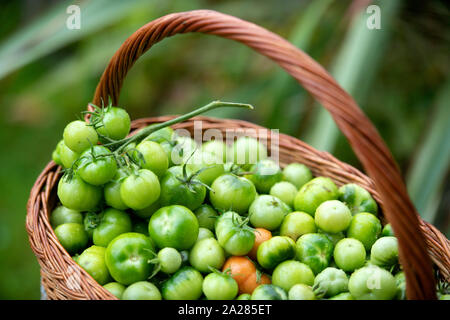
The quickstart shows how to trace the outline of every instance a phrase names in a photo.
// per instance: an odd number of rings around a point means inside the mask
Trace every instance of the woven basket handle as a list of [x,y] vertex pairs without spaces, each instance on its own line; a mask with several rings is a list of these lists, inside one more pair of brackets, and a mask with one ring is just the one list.
[[376,189],[384,203],[383,210],[386,218],[391,223],[399,242],[399,256],[406,275],[408,299],[436,299],[434,276],[432,272],[432,264],[427,252],[425,242],[419,226],[419,220],[417,212],[408,196],[406,188],[398,168],[390,152],[375,128],[350,95],[342,89],[330,75],[313,59],[284,39],[256,25],[231,16],[208,10],[197,10],[166,15],[147,24],[138,30],[126,40],[115,54],[104,72],[96,89],[93,103],[99,105],[111,97],[113,105],[117,105],[123,81],[128,71],[139,57],[155,44],[165,38],[181,33],[196,32],[215,35],[234,40],[242,43],[274,61],[282,67],[312,94],[331,114],[340,129],[347,138],[369,176],[373,179]]

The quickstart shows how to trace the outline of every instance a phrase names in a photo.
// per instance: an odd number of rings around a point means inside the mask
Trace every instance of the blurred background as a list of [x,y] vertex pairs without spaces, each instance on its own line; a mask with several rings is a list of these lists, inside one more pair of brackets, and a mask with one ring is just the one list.
[[[73,1],[24,0],[0,2],[0,141],[1,145],[0,182],[0,299],[39,299],[39,267],[29,245],[25,228],[26,202],[35,179],[48,162],[65,125],[76,118],[91,100],[97,83],[110,58],[126,38],[148,21],[171,12],[205,8],[217,10],[251,21],[279,34],[306,52],[325,67],[356,100],[376,126],[392,151],[402,170],[412,198],[424,219],[434,224],[449,237],[450,231],[450,183],[449,179],[450,137],[450,7],[447,1],[397,0],[372,1],[364,0],[233,0],[229,1],[209,0],[107,0]],[[302,139],[317,148],[331,152],[339,159],[361,168],[346,140],[338,131],[327,113],[293,80],[274,64],[240,44],[210,36],[188,34],[172,38],[154,46],[129,73],[123,88],[120,105],[128,110],[133,118],[182,113],[216,99],[251,103],[257,108],[254,112],[230,110],[213,112],[208,115],[245,119]],[[74,4],[81,7],[81,29],[71,31],[66,27],[67,7]],[[381,30],[369,30],[366,25],[369,15],[365,10],[371,3],[381,7]]]

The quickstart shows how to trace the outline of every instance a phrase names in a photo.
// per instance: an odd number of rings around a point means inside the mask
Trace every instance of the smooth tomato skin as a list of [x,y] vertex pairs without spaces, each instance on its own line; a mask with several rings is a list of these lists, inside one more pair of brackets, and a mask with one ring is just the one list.
[[293,285],[290,289],[288,293],[288,300],[316,300],[316,297],[311,287],[307,285],[300,283]]
[[318,228],[326,232],[331,233],[337,233],[345,231],[349,226],[352,219],[352,215],[351,212],[345,204],[340,201],[336,200],[328,200],[319,205],[316,210],[315,215],[315,222]]
[[112,281],[108,268],[105,262],[105,256],[106,248],[93,245],[82,252],[78,257],[76,261],[83,269],[87,272],[101,285],[105,284]]
[[[137,151],[132,151],[133,157],[135,160],[142,168],[151,170],[154,173],[160,178],[164,175],[167,170],[169,166],[169,161],[167,156],[162,147],[158,143],[151,141],[143,141],[136,146]],[[138,151],[143,158],[142,160],[138,154]]]
[[123,180],[120,189],[120,196],[125,205],[134,210],[140,210],[150,206],[152,204],[159,198],[161,190],[158,178],[153,172],[147,169],[140,169],[136,174],[132,174]]
[[167,274],[171,274],[176,272],[177,271],[178,271],[182,264],[182,257],[180,253],[175,249],[173,248],[168,247],[164,248],[159,251],[157,256],[161,266],[161,271]]
[[79,162],[77,168],[78,173],[83,180],[89,184],[99,186],[111,181],[117,172],[117,166],[116,161],[112,155],[111,151],[105,147],[97,145],[92,147],[81,154]]
[[296,245],[296,259],[304,263],[310,267],[314,273],[316,275],[326,268],[329,264],[331,260],[333,252],[334,247],[332,243],[325,235],[317,233],[312,233],[303,235],[297,240]]
[[365,264],[366,252],[363,244],[358,240],[351,238],[344,238],[337,243],[334,249],[333,257],[336,264],[339,268],[347,272],[351,272],[361,267]]
[[126,172],[122,169],[118,169],[113,179],[108,183],[104,187],[104,195],[105,203],[109,206],[119,210],[125,210],[129,208],[123,201],[120,194],[121,183],[127,176]]
[[222,268],[222,272],[229,272],[230,274],[238,284],[240,294],[252,294],[255,288],[262,284],[270,284],[271,282],[270,278],[266,274],[261,274],[258,277],[258,272],[253,262],[247,258],[242,256],[233,256],[228,258]]
[[398,263],[398,242],[396,237],[388,236],[387,237],[383,237],[377,240],[376,241],[371,248],[370,258],[370,262],[382,268],[389,269],[393,266]]
[[308,167],[302,164],[298,163],[291,163],[286,166],[283,170],[283,179],[291,183],[298,189],[299,189],[305,184],[309,181],[313,179],[313,175]]
[[315,233],[317,230],[314,219],[308,213],[295,211],[286,215],[286,217],[284,218],[280,227],[280,235],[284,236],[288,236],[295,241],[301,236],[305,234],[311,233]]
[[223,249],[215,238],[207,238],[196,242],[192,248],[190,252],[189,257],[190,264],[198,270],[203,273],[207,273],[211,272],[210,266],[211,267],[216,269],[220,269],[224,263],[225,259],[225,253]]
[[214,231],[215,222],[217,217],[219,216],[217,212],[209,205],[207,204],[203,204],[198,208],[194,211],[199,223],[199,227],[205,228]]
[[50,216],[50,222],[53,228],[55,228],[60,225],[66,223],[77,223],[82,224],[83,222],[83,216],[79,211],[75,210],[69,209],[61,205],[60,205],[53,210]]
[[125,290],[125,286],[119,283],[115,282],[110,282],[104,285],[103,286],[103,287],[120,300],[122,297],[123,293]]
[[242,294],[241,294],[235,299],[238,300],[251,300],[251,295],[246,293]]
[[257,197],[252,203],[249,210],[250,223],[255,227],[264,228],[271,231],[278,229],[286,215],[290,212],[290,208],[284,203],[279,199],[273,196],[264,194]]
[[381,223],[378,218],[374,214],[362,212],[354,215],[346,232],[348,238],[354,238],[362,242],[366,250],[368,252],[377,239],[381,232]]
[[122,211],[112,208],[106,208],[101,214],[100,222],[98,226],[94,229],[93,234],[93,243],[98,246],[107,247],[110,242],[120,234],[127,233],[132,231],[132,224],[130,216],[126,213]]
[[397,300],[406,300],[406,280],[405,275],[403,271],[401,271],[396,274],[395,275],[394,277],[396,281],[397,288],[397,292],[395,298]]
[[170,168],[162,178],[161,181],[161,193],[159,201],[162,206],[177,205],[181,205],[193,210],[194,210],[201,206],[206,196],[206,189],[203,185],[195,183],[196,184],[190,184],[193,190],[192,192],[187,184],[178,179],[183,178],[182,167],[180,166],[176,166]]
[[298,191],[296,187],[291,183],[286,181],[282,181],[274,184],[271,188],[269,192],[269,194],[278,198],[288,205],[289,207],[293,208],[294,204],[294,200],[296,195]]
[[282,288],[288,293],[293,285],[300,283],[305,284],[311,286],[314,284],[314,275],[310,267],[307,265],[298,261],[292,260],[288,260],[279,264],[274,270],[272,276],[272,283]]
[[80,156],[80,154],[73,151],[68,147],[65,145],[63,141],[58,145],[59,147],[59,153],[60,161],[61,163],[64,168],[71,168],[74,163]]
[[255,237],[255,241],[253,246],[249,253],[247,254],[251,259],[256,260],[257,258],[257,251],[261,243],[268,240],[272,237],[272,233],[268,230],[263,228],[256,228],[254,231]]
[[91,185],[87,183],[79,177],[76,173],[71,179],[68,179],[67,176],[64,176],[59,180],[57,193],[60,201],[67,208],[79,211],[89,211],[93,210],[98,207],[102,198],[103,193],[101,188],[96,186]]
[[97,128],[98,133],[107,137],[114,140],[120,140],[124,138],[129,134],[131,125],[131,120],[129,115],[126,110],[118,107],[110,107],[104,114],[102,122],[103,125]]
[[351,294],[350,292],[343,292],[328,299],[331,300],[356,300]]
[[61,148],[64,143],[63,139],[62,141],[61,139],[57,144],[53,152],[52,153],[52,159],[56,164],[61,166],[63,165],[61,160],[60,153]]
[[253,291],[251,298],[251,300],[288,300],[288,298],[286,292],[281,288],[275,285],[271,284],[263,284],[259,286]]
[[257,260],[260,265],[266,269],[271,269],[275,268],[278,264],[284,261],[289,260],[295,257],[295,242],[291,238],[283,236],[276,236],[262,243],[259,247],[257,251]]
[[198,237],[199,229],[197,218],[195,216],[188,208],[178,205],[174,205],[161,208],[152,215],[149,222],[149,235],[155,243],[158,248],[171,247],[180,250],[190,249],[195,243]]
[[335,268],[331,267],[327,267],[316,276],[314,282],[314,291],[319,293],[317,295],[321,297],[332,297],[344,292],[348,291],[348,279],[346,273],[342,270]]
[[232,210],[240,214],[244,214],[247,212],[250,205],[256,197],[256,189],[252,182],[245,178],[236,176],[236,175],[230,173],[226,173],[215,179],[211,186],[212,191],[209,194],[211,204],[218,210],[226,211],[227,210]]
[[257,161],[266,159],[268,155],[267,154],[267,149],[265,145],[256,139],[252,137],[246,136],[242,136],[237,139],[231,147],[233,156],[233,161],[235,164],[242,165],[243,169],[247,169],[251,164],[255,164]]
[[318,177],[311,180],[302,186],[299,190],[294,200],[294,207],[296,211],[302,211],[314,216],[315,213],[318,206],[325,201],[330,200],[336,200],[338,197],[338,189],[334,182],[330,178],[324,177]]
[[199,271],[191,267],[185,266],[176,272],[173,276],[163,283],[161,289],[163,298],[166,300],[195,300],[199,299],[202,294],[203,277]]
[[356,300],[391,300],[397,295],[397,288],[396,281],[393,275],[386,270],[376,266],[372,265],[371,266],[363,267],[355,271],[350,277],[348,285],[349,291]]
[[256,188],[259,193],[269,193],[273,185],[282,180],[282,172],[279,166],[273,160],[269,159],[259,161],[255,164],[251,166],[250,171],[252,174],[245,176],[252,181]]
[[217,220],[215,228],[216,236],[219,243],[229,255],[245,255],[252,249],[255,240],[255,236],[252,230],[246,226],[241,226],[243,219],[236,212],[228,211],[220,216]]
[[124,233],[118,236],[111,241],[106,249],[105,260],[107,267],[115,281],[125,285],[129,285],[135,282],[146,280],[150,275],[154,265],[148,263],[148,260],[154,258],[154,247],[150,238],[138,233],[131,233]]
[[142,209],[136,210],[133,211],[133,214],[140,218],[148,220],[155,212],[161,208],[161,205],[159,199],[158,199],[149,206]]
[[69,123],[65,128],[63,134],[64,144],[74,152],[79,154],[88,149],[91,145],[95,146],[98,141],[98,137],[97,133],[93,127],[88,125],[85,121],[77,120]]
[[139,281],[132,284],[126,288],[122,295],[122,300],[162,300],[161,294],[159,290],[153,283],[146,281]]
[[191,159],[189,159],[187,166],[187,170],[189,174],[194,174],[198,172],[197,178],[202,182],[209,186],[211,185],[214,180],[225,172],[224,167],[222,163],[218,161],[216,156],[212,154],[205,152],[200,151],[196,151]]
[[63,223],[57,227],[54,231],[56,236],[61,244],[67,251],[71,255],[76,253],[86,248],[89,239],[87,234],[82,224],[77,223]]
[[386,224],[383,228],[382,230],[381,237],[390,236],[395,236],[394,232],[393,231],[392,226],[390,224]]
[[367,212],[372,214],[377,215],[378,209],[377,204],[368,191],[361,187],[355,184],[347,184],[339,187],[339,200],[343,202],[348,206],[351,211],[353,215],[359,213],[363,212]]
[[323,231],[323,230],[320,229],[316,231],[319,232],[317,233],[323,234],[332,242],[334,246],[335,246],[337,242],[345,238],[345,234],[343,232],[335,233],[328,233]]
[[232,300],[237,296],[238,292],[238,285],[234,279],[230,276],[226,274],[221,274],[214,272],[207,275],[204,279],[202,287],[203,292],[208,300]]
[[208,238],[215,238],[214,233],[208,229],[199,227],[199,233],[196,241],[198,242],[199,241]]

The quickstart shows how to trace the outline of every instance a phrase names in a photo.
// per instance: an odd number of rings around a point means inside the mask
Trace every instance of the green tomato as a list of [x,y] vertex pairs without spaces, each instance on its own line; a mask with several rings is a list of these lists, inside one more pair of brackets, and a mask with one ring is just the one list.
[[75,162],[80,156],[80,154],[73,151],[62,142],[60,145],[59,155],[61,163],[64,168],[71,168],[72,166]]
[[125,291],[125,286],[119,283],[115,282],[110,282],[102,286],[117,298],[120,299],[121,299],[124,291]]
[[351,210],[352,214],[356,214],[362,212],[367,212],[372,214],[377,215],[378,209],[377,204],[368,191],[361,187],[355,184],[347,184],[339,187],[339,200],[345,203]]
[[162,284],[162,295],[165,300],[196,300],[200,298],[202,294],[203,277],[200,272],[195,269],[191,267],[186,266],[177,271],[173,276]]
[[98,246],[107,247],[110,242],[120,234],[127,233],[132,231],[132,224],[131,219],[128,214],[122,211],[112,208],[106,208],[101,214],[100,222],[93,232],[93,243]]
[[216,220],[219,215],[218,214],[210,205],[204,204],[197,208],[194,212],[194,213],[198,219],[199,227],[209,229],[209,230],[214,231],[214,227]]
[[296,243],[296,259],[304,263],[309,266],[312,270],[314,274],[318,274],[327,267],[329,266],[332,257],[333,249],[333,245],[331,241],[323,234],[315,233],[311,233],[300,236]]
[[117,166],[116,161],[112,155],[111,151],[105,147],[97,145],[87,150],[81,154],[78,165],[77,170],[81,178],[86,182],[93,185],[99,186],[105,184],[113,179],[117,172]]
[[237,295],[239,290],[237,282],[229,275],[216,272],[212,272],[205,277],[203,283],[202,288],[205,295],[208,300],[233,300]]
[[150,238],[138,233],[131,233],[124,233],[118,236],[111,241],[106,249],[105,258],[106,265],[115,281],[125,285],[129,285],[135,282],[146,280],[150,275],[153,269],[153,265],[148,262],[154,257],[154,247]]
[[154,141],[158,143],[166,142],[172,140],[174,134],[174,130],[170,127],[165,127],[151,133],[149,136],[144,139],[144,141]]
[[104,190],[104,198],[107,205],[119,210],[124,210],[129,208],[123,201],[120,194],[121,183],[127,176],[125,169],[118,169],[115,176],[110,182],[105,185]]
[[151,171],[147,169],[141,169],[136,173],[132,174],[123,180],[120,189],[120,196],[125,205],[134,210],[141,210],[151,205],[159,198],[161,190],[160,184],[157,176]]
[[370,262],[378,266],[389,270],[392,267],[398,263],[398,242],[396,237],[388,236],[390,237],[383,237],[377,240],[373,245],[371,249]]
[[211,267],[213,268],[220,269],[225,261],[225,253],[224,251],[215,238],[208,238],[199,241],[194,245],[190,252],[189,257],[189,261],[191,265],[201,272],[206,273],[211,272]]
[[386,224],[383,228],[381,235],[381,237],[390,236],[395,236],[391,225],[390,224]]
[[319,229],[318,232],[318,233],[323,234],[333,243],[333,246],[335,246],[337,242],[345,238],[345,236],[343,232],[335,233],[329,233],[322,231],[324,230]]
[[309,214],[302,212],[295,211],[290,213],[286,216],[282,222],[280,229],[280,235],[285,236],[289,236],[295,241],[301,236],[305,234],[312,233],[316,233],[316,227],[314,219]]
[[240,295],[235,299],[238,300],[251,300],[251,295],[247,293],[244,293]]
[[197,240],[197,242],[204,239],[209,238],[213,238],[215,237],[212,231],[208,229],[204,228],[199,228],[199,232]]
[[396,300],[406,300],[406,280],[405,275],[403,271],[399,271],[394,277],[396,281],[397,289]]
[[334,182],[330,178],[324,177],[318,177],[311,180],[302,186],[299,190],[294,200],[294,207],[296,211],[303,211],[313,216],[315,215],[316,210],[319,206],[322,203],[329,200],[334,200],[338,198],[338,189]]
[[161,205],[159,199],[158,199],[149,206],[139,210],[134,210],[133,213],[138,217],[144,219],[149,219],[155,212],[161,208]]
[[216,236],[219,244],[224,248],[226,252],[232,255],[239,256],[246,255],[253,247],[255,240],[255,235],[252,229],[248,227],[242,217],[235,212],[229,211],[220,216],[217,220],[215,227]]
[[197,179],[209,186],[211,185],[214,180],[225,172],[223,164],[217,160],[216,156],[212,154],[198,150],[194,154],[189,160],[187,166],[187,170],[189,174],[197,174]]
[[96,117],[92,117],[92,121],[99,120],[101,125],[97,127],[97,132],[102,135],[114,140],[120,140],[124,138],[128,135],[130,131],[131,123],[130,117],[126,110],[118,107],[110,107],[103,109],[105,110],[100,120]]
[[315,213],[315,222],[317,227],[328,233],[338,233],[346,230],[349,226],[352,219],[351,213],[347,206],[343,203],[337,200],[328,200],[319,205]]
[[196,178],[191,179],[183,174],[183,170],[181,166],[176,166],[170,168],[162,178],[161,181],[161,189],[160,202],[162,206],[177,205],[181,205],[193,210],[197,209],[204,201],[206,194],[206,188],[201,184],[200,184]]
[[316,276],[314,282],[314,291],[318,297],[333,297],[341,293],[348,291],[348,279],[346,273],[342,270],[335,268],[331,267],[327,267]]
[[139,281],[132,284],[125,289],[122,296],[122,300],[162,300],[161,294],[157,287],[154,284],[147,281]]
[[278,198],[288,205],[292,208],[294,205],[294,200],[297,193],[297,188],[291,183],[286,181],[282,181],[274,184],[271,188],[269,194]]
[[272,269],[282,262],[294,258],[296,253],[295,250],[295,242],[291,238],[283,236],[274,236],[268,240],[261,243],[257,251],[257,261],[263,268],[268,269]]
[[260,195],[253,201],[249,209],[249,213],[250,223],[255,227],[263,228],[272,231],[278,229],[286,216],[290,212],[290,208],[284,203],[279,199],[273,196],[269,195]]
[[74,153],[81,153],[87,149],[91,146],[95,146],[98,141],[98,137],[97,133],[93,127],[88,125],[85,121],[77,120],[69,123],[65,128],[63,134],[64,144],[71,149]]
[[351,294],[350,292],[344,292],[330,298],[328,299],[331,300],[356,300]]
[[251,204],[256,197],[256,191],[255,187],[251,181],[243,177],[239,177],[230,173],[226,173],[215,179],[211,186],[211,190],[209,194],[211,204],[218,210],[226,211],[227,210],[232,210],[240,214],[243,214],[247,212]]
[[288,293],[288,299],[291,300],[316,300],[316,297],[311,287],[302,283],[297,283],[291,287]]
[[105,256],[106,248],[93,245],[82,252],[78,257],[76,261],[86,272],[92,276],[94,280],[98,282],[101,286],[111,281],[111,277],[107,266],[105,262]]
[[60,205],[53,210],[50,215],[50,222],[52,227],[55,228],[60,225],[66,223],[76,223],[83,224],[83,217],[82,215],[79,211],[75,210],[69,209],[61,205]]
[[235,164],[242,165],[244,169],[249,165],[254,164],[260,160],[263,160],[267,158],[267,149],[265,145],[256,139],[252,137],[246,136],[242,136],[237,139],[234,143],[232,147],[233,151],[233,161]]
[[347,230],[347,237],[356,239],[362,242],[366,250],[369,251],[377,239],[380,234],[381,230],[381,223],[378,218],[374,214],[362,212],[354,215]]
[[376,266],[372,265],[371,266],[363,267],[355,271],[350,277],[348,287],[351,294],[356,300],[390,300],[394,298],[397,292],[396,280],[392,274],[385,270]]
[[136,150],[132,151],[132,156],[135,160],[140,166],[142,168],[151,170],[154,173],[160,178],[164,175],[167,170],[169,166],[169,161],[167,156],[162,147],[158,143],[151,141],[143,141],[136,146]]
[[293,285],[300,283],[305,284],[311,286],[314,284],[314,275],[310,267],[303,263],[293,260],[289,260],[281,263],[274,269],[272,276],[272,283],[280,287],[288,292]]
[[253,173],[252,174],[245,176],[253,182],[258,192],[263,193],[269,193],[272,186],[281,181],[282,179],[282,171],[277,163],[270,159],[267,159],[259,161],[255,164],[251,166],[249,171]]
[[337,266],[341,269],[347,272],[351,272],[361,267],[365,264],[366,255],[366,251],[363,244],[358,240],[351,238],[344,238],[337,243],[334,249],[334,260]]
[[313,175],[308,167],[302,164],[298,163],[292,163],[288,165],[283,169],[283,176],[285,180],[291,183],[298,189],[299,189],[305,184],[309,181],[313,179]]
[[76,253],[82,250],[87,246],[89,238],[85,230],[83,225],[79,223],[63,223],[57,227],[54,231],[56,236],[61,244],[67,251],[71,255]]
[[161,270],[163,272],[167,274],[171,274],[176,272],[177,271],[178,271],[182,264],[182,257],[180,253],[175,249],[173,248],[167,247],[165,248],[164,248],[159,251],[157,256],[160,264]]
[[227,145],[223,142],[219,140],[212,140],[203,143],[201,149],[204,153],[205,152],[212,154],[215,158],[217,162],[217,163],[221,163],[223,164],[227,162]]
[[63,165],[61,159],[60,153],[61,149],[64,144],[64,141],[62,140],[60,140],[56,146],[53,152],[52,153],[52,159],[56,164],[61,166]]
[[67,208],[79,211],[90,211],[96,209],[100,203],[103,193],[101,188],[96,186],[91,185],[85,182],[78,174],[74,174],[71,178],[70,176],[66,175],[59,180],[57,193],[60,201]]
[[149,234],[152,239],[158,248],[171,247],[180,250],[190,249],[194,244],[198,238],[199,228],[197,219],[193,213],[188,208],[178,205],[173,205],[164,207],[163,207],[153,214],[149,222]]
[[251,296],[251,300],[287,300],[288,298],[286,292],[281,288],[275,285],[271,284],[263,284],[256,287]]

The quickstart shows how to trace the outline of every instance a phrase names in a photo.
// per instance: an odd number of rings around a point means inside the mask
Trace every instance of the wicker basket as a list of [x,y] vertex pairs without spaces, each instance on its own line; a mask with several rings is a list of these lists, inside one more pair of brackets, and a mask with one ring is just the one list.
[[[167,37],[182,33],[196,32],[215,35],[241,42],[277,63],[302,85],[330,112],[338,126],[347,138],[370,178],[349,165],[341,162],[326,152],[320,152],[299,140],[286,135],[279,135],[279,154],[281,166],[294,161],[303,163],[312,169],[314,174],[332,178],[337,184],[356,183],[367,189],[379,203],[383,211],[384,219],[390,222],[398,238],[400,262],[405,272],[407,285],[407,298],[412,299],[435,299],[437,294],[433,269],[440,271],[438,275],[448,282],[450,278],[450,242],[436,228],[421,220],[408,196],[402,177],[392,156],[375,128],[353,100],[322,67],[306,54],[282,38],[256,25],[231,16],[208,10],[197,10],[166,15],[145,25],[128,38],[114,55],[102,76],[95,93],[93,103],[98,105],[110,97],[116,106],[123,80],[136,60],[156,43]],[[42,284],[50,299],[116,299],[76,264],[58,241],[49,222],[49,215],[57,201],[56,190],[61,168],[51,161],[39,176],[31,191],[27,207],[26,225],[31,245],[41,267]],[[215,128],[224,131],[231,128],[263,128],[254,124],[238,120],[197,117],[173,127],[193,130],[193,120],[203,120],[203,129]],[[159,117],[135,120],[132,125],[133,131],[149,124],[164,121],[171,117]]]

